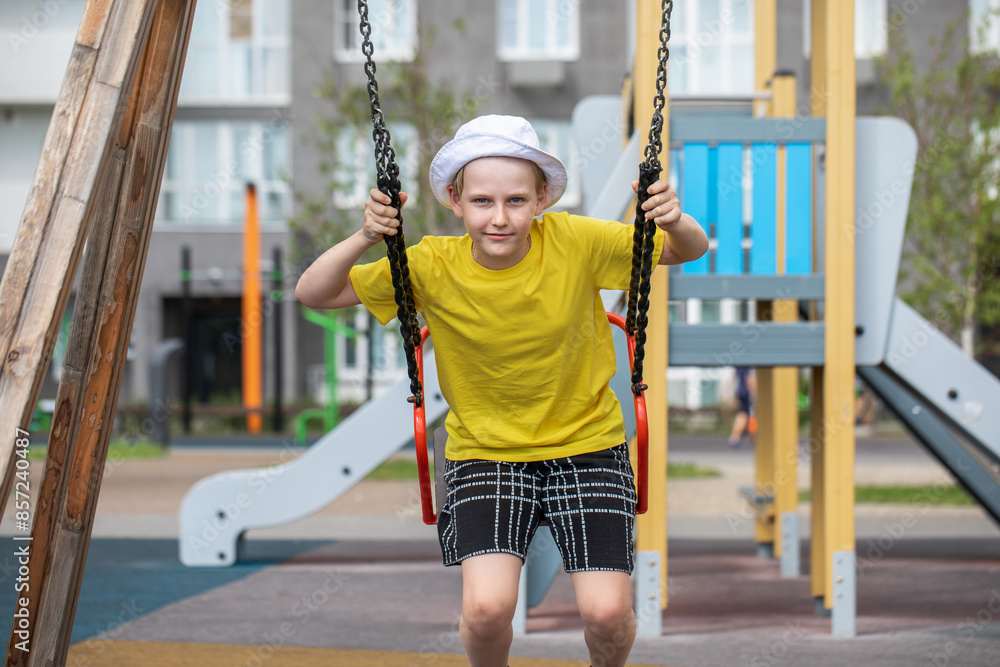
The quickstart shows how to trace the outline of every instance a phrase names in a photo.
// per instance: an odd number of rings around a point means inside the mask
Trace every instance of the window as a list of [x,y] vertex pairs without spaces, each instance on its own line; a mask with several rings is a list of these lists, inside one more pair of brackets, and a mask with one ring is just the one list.
[[701,323],[719,323],[721,320],[721,316],[720,301],[714,300],[703,300],[701,304]]
[[579,56],[579,0],[501,0],[498,4],[498,56],[503,61],[525,60],[576,60]]
[[571,123],[567,121],[537,120],[530,120],[532,126],[538,136],[541,149],[561,159],[567,170],[568,178],[567,189],[559,202],[555,205],[555,209],[566,209],[581,205],[582,198],[578,166],[579,154],[572,135]]
[[720,405],[719,393],[720,385],[720,381],[713,379],[700,379],[701,406],[716,406]]
[[668,321],[672,323],[684,323],[684,303],[679,301],[671,301],[668,305]]
[[285,124],[277,119],[269,122],[175,122],[168,151],[166,168],[158,205],[157,220],[168,224],[191,225],[241,225],[244,217],[246,183],[251,182],[256,186],[260,220],[263,225],[284,223],[289,210],[290,194],[285,178],[288,161],[288,138]]
[[195,13],[180,94],[180,102],[204,101],[266,101],[284,104],[290,96],[289,36],[290,32],[289,13],[290,0],[216,0]]
[[[379,62],[396,61],[409,61],[414,58],[417,44],[417,13],[416,0],[368,0],[369,12],[368,16],[371,27],[371,39],[374,49],[374,56]],[[334,33],[335,56],[339,62],[359,62],[364,60],[361,48],[360,18],[356,0],[335,0]]]
[[982,53],[1000,50],[1000,0],[971,0],[969,23],[970,49],[973,53]]
[[744,0],[696,0],[673,4],[668,84],[670,94],[721,94],[752,92],[754,87],[754,41],[753,4]]
[[[337,184],[334,194],[334,204],[340,208],[362,207],[369,197],[369,192],[376,182],[376,170],[373,140],[368,132],[363,133],[353,127],[348,127],[341,131],[337,141],[337,162],[335,176]],[[400,180],[404,189],[410,196],[410,207],[418,201],[417,182],[417,168],[419,161],[419,152],[416,145],[416,135],[413,127],[407,124],[396,124],[389,127],[392,146],[396,154],[396,161],[400,169]]]
[[[855,0],[855,56],[859,59],[872,59],[885,54],[887,47],[887,29],[888,29],[886,0]],[[808,59],[811,54],[811,0],[803,0],[803,17],[804,53]]]
[[345,369],[353,369],[357,367],[357,341],[355,336],[344,336],[344,360],[343,364]]

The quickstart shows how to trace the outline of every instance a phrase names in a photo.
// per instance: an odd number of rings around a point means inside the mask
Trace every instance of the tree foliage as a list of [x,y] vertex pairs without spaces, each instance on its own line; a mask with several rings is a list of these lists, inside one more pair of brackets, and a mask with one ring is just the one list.
[[955,25],[950,25],[939,39],[930,40],[927,65],[918,67],[916,56],[896,22],[891,20],[887,55],[878,62],[878,71],[891,99],[887,111],[906,120],[916,132],[920,150],[913,171],[913,183],[899,285],[903,298],[972,355],[976,351],[974,334],[978,325],[993,327],[1000,325],[1000,280],[996,279],[1000,246],[1000,205],[997,188],[1000,181],[1000,118],[1000,63],[996,52],[977,52],[970,48],[970,40],[958,38]]
[[[426,234],[459,234],[465,229],[449,210],[437,202],[429,188],[428,177],[430,163],[439,148],[452,137],[457,127],[473,115],[482,101],[468,92],[460,91],[448,80],[436,81],[429,76],[425,49],[433,44],[433,30],[422,30],[419,41],[421,45],[412,61],[403,63],[377,63],[377,74],[380,100],[401,170],[402,189],[411,197],[403,211],[406,245],[413,245]],[[315,131],[308,138],[323,157],[316,167],[325,180],[320,192],[296,192],[297,213],[289,222],[295,241],[295,253],[299,261],[308,261],[359,229],[363,218],[363,202],[343,203],[348,194],[358,189],[355,178],[367,179],[359,185],[366,194],[375,183],[374,167],[370,172],[359,173],[351,147],[355,139],[367,138],[368,156],[373,155],[372,130],[369,95],[366,86],[338,81],[328,69],[323,84],[314,88],[314,94],[324,102],[328,111],[315,117]],[[380,244],[368,252],[371,260],[385,253]],[[456,22],[451,26],[457,31],[463,31],[462,23]],[[343,154],[346,146],[351,154]],[[408,172],[414,180],[407,181]]]

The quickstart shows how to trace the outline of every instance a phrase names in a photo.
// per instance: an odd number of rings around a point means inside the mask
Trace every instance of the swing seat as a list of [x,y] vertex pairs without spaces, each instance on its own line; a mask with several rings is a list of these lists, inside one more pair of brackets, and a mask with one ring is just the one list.
[[[446,437],[443,426],[436,431],[433,438],[436,479],[433,494],[429,468],[425,409],[423,404],[414,404],[414,428],[422,517],[425,524],[434,525],[444,500],[443,468],[445,459],[444,444]],[[648,447],[648,425],[644,391],[639,391],[634,397],[636,424],[637,467],[636,472],[637,502],[636,513],[641,514],[647,511]],[[630,368],[633,364],[635,341],[626,329],[624,318],[615,313],[607,312],[608,321],[622,329],[626,336]],[[422,327],[419,347],[415,347],[415,356],[421,387],[423,384],[423,345],[429,336],[428,327]],[[436,507],[434,501],[435,494],[437,499]]]

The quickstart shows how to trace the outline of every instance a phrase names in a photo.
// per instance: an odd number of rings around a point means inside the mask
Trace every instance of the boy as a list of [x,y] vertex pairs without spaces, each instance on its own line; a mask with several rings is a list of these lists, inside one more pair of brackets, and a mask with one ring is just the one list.
[[[462,237],[426,237],[407,252],[415,303],[434,338],[440,386],[451,409],[447,421],[446,500],[437,521],[445,565],[462,564],[463,579],[462,641],[472,667],[506,667],[520,572],[529,542],[541,516],[548,520],[574,586],[592,662],[611,667],[623,666],[634,641],[635,623],[630,591],[635,495],[620,406],[608,384],[615,371],[614,349],[599,289],[624,289],[628,286],[632,252],[632,226],[558,213],[536,217],[559,200],[566,187],[566,170],[558,159],[540,150],[537,135],[525,119],[508,116],[483,116],[465,124],[431,161],[430,181],[434,196],[464,221],[468,234]],[[314,308],[340,308],[363,303],[385,325],[396,313],[387,260],[354,266],[363,253],[399,226],[388,196],[372,189],[361,230],[327,251],[300,277],[295,297]],[[654,258],[658,264],[677,264],[699,258],[709,246],[703,229],[679,209],[676,194],[663,179],[650,186],[645,215],[657,223]]]

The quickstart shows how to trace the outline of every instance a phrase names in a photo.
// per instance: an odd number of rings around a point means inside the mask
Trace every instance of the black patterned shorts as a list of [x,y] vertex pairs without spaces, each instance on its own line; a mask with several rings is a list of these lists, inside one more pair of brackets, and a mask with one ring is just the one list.
[[448,495],[436,521],[445,565],[454,565],[469,557],[489,553],[509,553],[524,559],[532,536],[543,517],[547,520],[562,557],[566,571],[609,570],[631,573],[633,566],[632,540],[635,521],[636,495],[627,445],[623,444],[606,450],[564,458],[534,462],[511,462],[479,460],[446,461],[444,476]]

